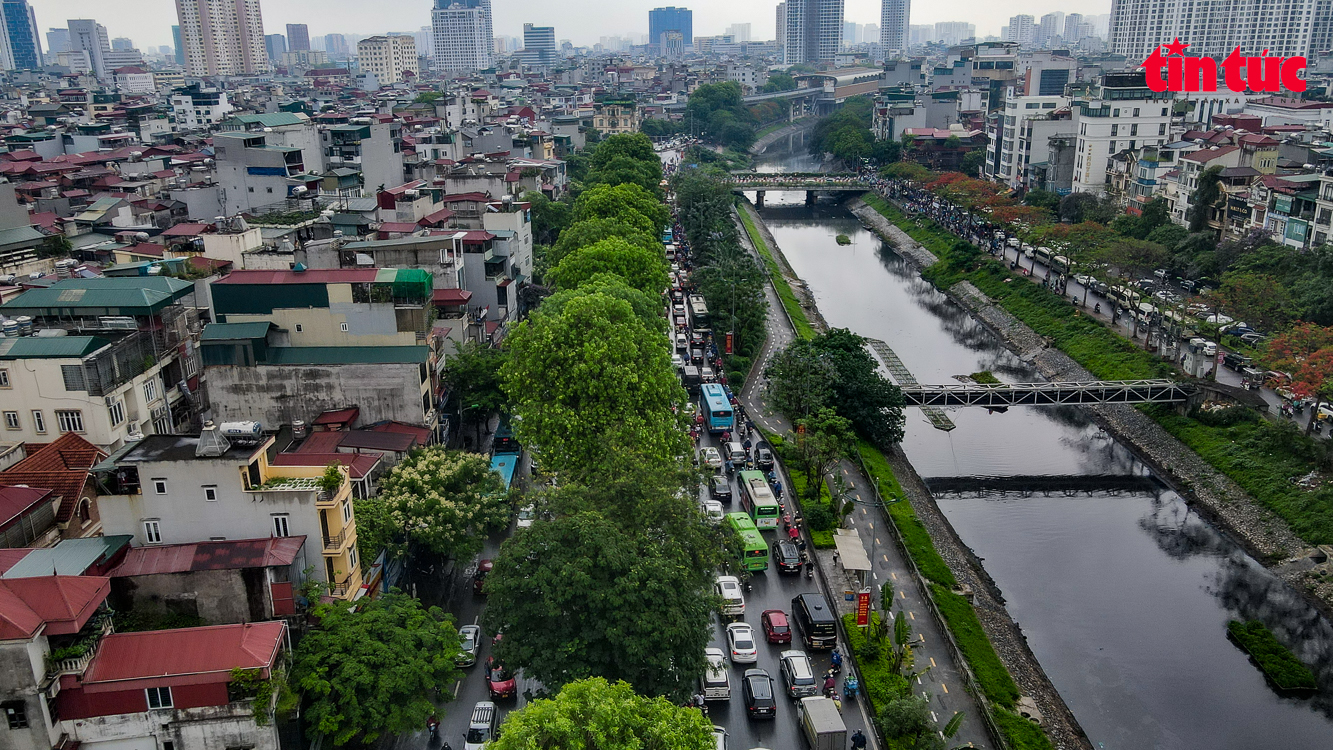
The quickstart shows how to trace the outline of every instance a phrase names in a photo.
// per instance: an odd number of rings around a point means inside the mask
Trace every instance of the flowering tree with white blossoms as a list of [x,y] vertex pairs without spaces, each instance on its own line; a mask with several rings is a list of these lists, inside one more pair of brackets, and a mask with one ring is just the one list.
[[454,451],[434,446],[413,452],[381,480],[381,498],[397,528],[403,532],[408,543],[414,543],[436,554],[464,559],[482,550],[484,536],[507,526],[512,507],[500,476],[491,470],[489,457],[479,454]]

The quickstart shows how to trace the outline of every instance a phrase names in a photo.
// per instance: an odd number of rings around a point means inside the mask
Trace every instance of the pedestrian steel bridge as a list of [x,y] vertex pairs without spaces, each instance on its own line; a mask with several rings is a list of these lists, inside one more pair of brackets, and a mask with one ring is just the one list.
[[1141,380],[1007,384],[990,384],[900,385],[908,406],[927,407],[972,407],[1003,408],[1019,406],[1044,406],[1110,404],[1163,403],[1187,401],[1197,388],[1192,384],[1163,380]]
[[1019,497],[1062,495],[1069,497],[1080,495],[1116,495],[1126,492],[1134,492],[1155,494],[1164,488],[1147,475],[1037,475],[1033,476],[972,476],[923,478],[924,482],[933,495],[1021,496]]

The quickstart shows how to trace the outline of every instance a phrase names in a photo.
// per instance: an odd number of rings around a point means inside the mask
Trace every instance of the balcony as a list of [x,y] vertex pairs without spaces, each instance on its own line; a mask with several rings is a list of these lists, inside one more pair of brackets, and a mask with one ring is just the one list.
[[102,639],[114,632],[114,624],[111,612],[106,612],[89,621],[68,645],[54,649],[47,655],[47,671],[44,683],[48,684],[66,674],[82,675],[91,661],[98,653]]
[[349,529],[345,528],[337,534],[332,536],[323,536],[323,548],[326,553],[336,553],[342,550],[349,537]]

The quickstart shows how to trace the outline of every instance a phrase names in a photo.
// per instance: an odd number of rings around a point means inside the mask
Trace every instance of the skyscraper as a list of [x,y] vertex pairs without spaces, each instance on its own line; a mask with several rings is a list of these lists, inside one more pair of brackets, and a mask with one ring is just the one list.
[[435,64],[438,69],[451,73],[473,72],[491,67],[494,53],[494,40],[490,0],[436,0],[432,15],[432,32],[435,54]]
[[174,56],[177,64],[184,65],[185,59],[184,47],[182,37],[180,25],[173,25],[172,30],[174,45]]
[[358,60],[361,70],[373,74],[381,86],[393,84],[405,80],[404,73],[411,73],[413,77],[419,74],[419,63],[414,37],[410,35],[372,36],[357,43]]
[[262,19],[259,0],[176,0],[187,74],[198,76],[232,76],[265,74],[271,70],[265,48]]
[[833,60],[841,47],[843,24],[843,0],[787,0],[784,60],[786,64],[794,64]]
[[42,49],[34,12],[25,0],[4,0],[0,20],[3,32],[0,36],[0,65],[9,70],[20,69],[36,69],[42,65]]
[[70,19],[68,23],[70,50],[81,50],[87,53],[93,74],[99,78],[107,76],[107,71],[104,54],[111,50],[106,28],[90,19]]
[[294,51],[299,51],[310,50],[310,39],[307,24],[286,24],[286,36],[289,50]]
[[281,60],[281,56],[287,52],[287,46],[285,36],[280,34],[265,35],[265,43],[266,53],[271,63],[275,63]]
[[752,40],[751,23],[737,23],[731,25],[725,33],[733,36],[733,41],[738,43],[741,42],[748,42]]
[[905,54],[909,47],[910,15],[910,0],[882,0],[879,42],[884,49],[886,55],[896,55]]
[[1036,25],[1034,16],[1021,14],[1010,18],[1006,41],[1015,41],[1024,47],[1033,44]]
[[693,44],[692,27],[692,11],[686,8],[670,7],[655,8],[649,11],[649,44],[661,45],[661,35],[667,31],[672,30],[680,31],[682,38],[682,44],[687,47]]
[[68,28],[50,28],[46,34],[47,44],[47,54],[53,54],[70,50],[70,38]]
[[965,39],[975,37],[975,25],[967,22],[940,22],[935,24],[934,38],[943,42],[947,45],[958,45]]
[[524,63],[533,66],[549,66],[554,64],[558,58],[554,27],[548,26],[535,26],[529,23],[525,23],[523,28],[524,48],[522,58]]
[[114,50],[129,50],[135,48],[132,40],[125,37],[120,37],[111,39],[111,48]]
[[1171,43],[1176,37],[1190,45],[1186,53],[1223,58],[1238,46],[1244,55],[1258,55],[1267,48],[1269,56],[1307,56],[1312,52],[1326,48],[1328,41],[1316,37],[1325,36],[1330,12],[1329,3],[1318,0],[1231,0],[1227,2],[1182,4],[1169,0],[1113,0],[1109,28],[1108,52],[1126,55],[1128,62],[1137,63],[1145,59],[1157,45]]
[[1054,12],[1042,16],[1034,35],[1034,41],[1039,47],[1048,48],[1054,39],[1062,35],[1065,24],[1065,14],[1061,12]]
[[1061,32],[1062,38],[1066,43],[1073,44],[1077,43],[1081,37],[1077,36],[1078,25],[1084,22],[1084,15],[1077,13],[1066,14],[1064,27]]
[[338,56],[339,58],[343,58],[347,56],[349,52],[349,48],[343,34],[337,33],[331,33],[324,36],[324,48],[330,57]]
[[786,41],[786,26],[787,2],[780,2],[776,7],[776,40],[779,47],[784,46]]

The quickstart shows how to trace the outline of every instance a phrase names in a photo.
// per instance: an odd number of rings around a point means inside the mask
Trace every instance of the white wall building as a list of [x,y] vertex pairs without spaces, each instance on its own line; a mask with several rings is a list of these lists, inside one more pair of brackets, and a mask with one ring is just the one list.
[[418,56],[414,37],[397,35],[370,37],[357,42],[358,62],[361,71],[373,74],[382,86],[392,85],[404,80],[403,72],[409,72],[414,76],[419,74]]
[[1111,156],[1122,151],[1140,149],[1146,146],[1159,146],[1169,142],[1172,100],[1170,93],[1155,93],[1147,88],[1143,71],[1131,73],[1108,73],[1104,77],[1096,98],[1079,99],[1074,102],[1074,120],[1078,137],[1072,186],[1073,192],[1104,193]]
[[1306,56],[1317,49],[1312,46],[1316,27],[1327,30],[1330,4],[1321,0],[1229,0],[1225,2],[1177,2],[1173,0],[1113,0],[1110,21],[1108,52],[1125,55],[1131,65],[1139,63],[1148,57],[1156,46],[1170,43],[1176,38],[1190,45],[1187,54],[1213,56],[1221,60],[1239,45],[1242,55],[1259,55],[1263,49],[1276,56]]
[[997,129],[988,133],[989,140],[986,164],[987,177],[1016,188],[1023,184],[1027,165],[1047,159],[1047,138],[1060,130],[1071,131],[1074,127],[1071,121],[1052,121],[1048,118],[1052,112],[1069,104],[1069,98],[1061,96],[1012,96],[1006,97],[1004,108],[997,120]]
[[879,40],[880,44],[888,54],[894,55],[906,54],[908,47],[908,37],[910,22],[910,0],[882,0]]
[[186,71],[193,76],[245,76],[266,74],[271,71],[266,48],[259,0],[176,0]]
[[494,57],[494,41],[490,0],[437,0],[432,13],[432,35],[435,53],[434,57],[436,69],[451,73],[470,72],[490,68]]

